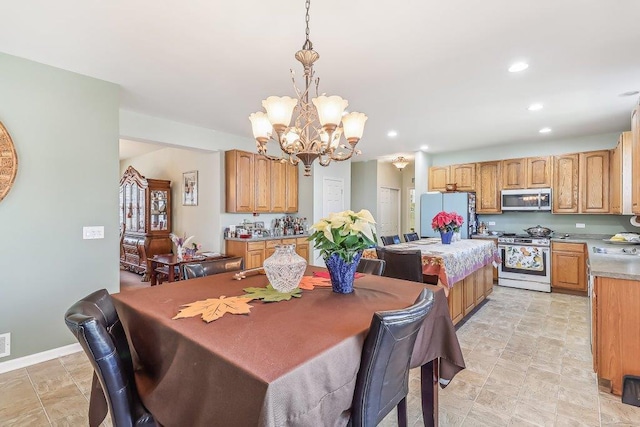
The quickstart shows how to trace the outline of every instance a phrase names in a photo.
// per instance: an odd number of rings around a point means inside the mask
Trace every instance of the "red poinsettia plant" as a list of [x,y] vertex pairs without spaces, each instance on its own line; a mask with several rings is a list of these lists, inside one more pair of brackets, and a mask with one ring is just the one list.
[[447,232],[452,231],[456,232],[459,231],[461,226],[464,222],[463,217],[459,215],[455,212],[448,212],[442,211],[436,214],[432,220],[432,228],[434,231]]

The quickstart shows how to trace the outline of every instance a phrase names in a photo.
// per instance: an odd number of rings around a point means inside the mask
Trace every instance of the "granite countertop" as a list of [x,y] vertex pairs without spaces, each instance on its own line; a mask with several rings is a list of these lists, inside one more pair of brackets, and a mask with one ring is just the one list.
[[[590,267],[590,274],[594,276],[614,278],[619,279],[640,281],[640,245],[621,245],[609,244],[603,240],[608,239],[612,236],[608,234],[606,235],[571,235],[567,238],[552,238],[552,242],[586,243],[588,250],[588,260]],[[628,249],[632,249],[637,248],[639,255],[623,254],[623,248]],[[610,253],[596,253],[593,248],[603,248]]]
[[287,239],[308,238],[310,234],[299,234],[297,235],[271,236],[260,237],[242,238],[225,238],[226,241],[237,241],[248,242],[259,241],[276,240]]

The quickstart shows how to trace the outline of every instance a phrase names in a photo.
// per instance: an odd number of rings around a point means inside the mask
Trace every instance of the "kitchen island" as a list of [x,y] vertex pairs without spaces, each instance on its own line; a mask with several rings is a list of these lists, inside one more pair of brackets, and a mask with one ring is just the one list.
[[[413,250],[420,249],[422,254],[423,274],[437,277],[439,286],[443,287],[447,296],[451,318],[454,324],[458,323],[485,299],[493,291],[493,263],[499,259],[496,246],[493,241],[464,239],[445,246],[437,239],[423,239],[407,243],[385,246],[387,248],[402,250]],[[375,258],[377,253],[374,248],[365,251],[362,257]]]

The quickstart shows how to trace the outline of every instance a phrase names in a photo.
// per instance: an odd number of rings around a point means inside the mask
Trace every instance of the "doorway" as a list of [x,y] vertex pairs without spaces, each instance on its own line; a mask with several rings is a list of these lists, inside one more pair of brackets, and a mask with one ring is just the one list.
[[400,219],[400,190],[396,188],[380,187],[379,191],[378,216],[378,236],[396,235],[400,235],[399,217]]

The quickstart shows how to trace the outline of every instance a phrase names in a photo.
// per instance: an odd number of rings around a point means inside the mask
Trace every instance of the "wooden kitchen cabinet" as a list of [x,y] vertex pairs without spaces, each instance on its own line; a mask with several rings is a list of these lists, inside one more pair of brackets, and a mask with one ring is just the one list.
[[286,193],[285,206],[284,213],[291,213],[298,212],[298,208],[299,172],[299,165],[293,165],[289,163],[285,163]]
[[501,213],[501,166],[502,162],[497,161],[491,162],[483,162],[476,165],[477,174],[476,185],[476,212],[479,214],[494,213]]
[[469,164],[462,164],[454,165],[450,166],[450,183],[456,183],[457,187],[457,191],[476,191],[476,163],[471,163]]
[[640,375],[640,309],[640,282],[636,281],[601,277],[596,277],[592,302],[592,319],[594,367],[597,374],[599,386],[608,387],[613,394],[620,396],[622,392],[622,380],[624,375]]
[[290,236],[292,237],[276,238],[256,241],[244,240],[226,240],[225,245],[225,251],[226,255],[243,257],[245,261],[245,269],[262,267],[265,259],[274,254],[276,245],[289,244],[296,244],[296,253],[309,262],[309,242],[306,237],[302,237]]
[[530,157],[526,159],[526,188],[547,188],[551,187],[552,181],[552,173],[551,160],[549,156],[542,157]]
[[640,215],[640,99],[638,104],[634,109],[631,116],[631,127],[632,149],[632,210],[634,214]]
[[271,178],[271,171],[272,163],[276,163],[261,155],[254,155],[254,189],[255,193],[254,204],[254,212],[270,212],[271,210],[272,183]]
[[526,174],[527,158],[521,158],[519,159],[508,159],[502,161],[502,189],[522,189],[526,188]]
[[429,168],[429,174],[428,191],[437,191],[446,192],[446,183],[451,183],[450,178],[449,170],[450,171],[449,166],[434,166]]
[[478,269],[465,278],[455,283],[449,290],[447,297],[450,316],[454,325],[458,323],[485,299],[493,291],[493,274],[492,272],[493,266],[490,264]]
[[562,290],[575,291],[586,295],[587,287],[586,264],[586,245],[582,243],[552,242],[551,252],[552,260],[551,285],[553,291]]
[[566,155],[554,156],[553,161],[553,205],[552,207],[553,213],[578,213],[579,208],[578,201],[579,175],[579,154],[568,154]]
[[610,150],[600,150],[580,153],[579,163],[580,171],[579,197],[580,205],[580,213],[609,213],[609,164]]
[[254,212],[255,208],[255,198],[254,183],[255,179],[254,168],[254,154],[237,150],[225,151],[225,184],[226,212]]
[[632,175],[631,171],[632,165],[632,132],[621,132],[616,148],[610,151],[610,213],[615,214],[631,214],[632,210]]
[[281,162],[277,160],[271,160],[262,155],[236,150],[225,151],[225,183],[226,212],[252,212],[291,213],[298,211],[298,168],[286,162]]

